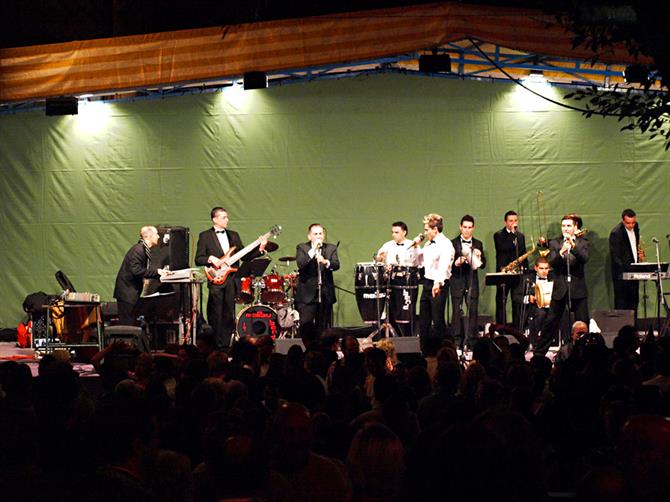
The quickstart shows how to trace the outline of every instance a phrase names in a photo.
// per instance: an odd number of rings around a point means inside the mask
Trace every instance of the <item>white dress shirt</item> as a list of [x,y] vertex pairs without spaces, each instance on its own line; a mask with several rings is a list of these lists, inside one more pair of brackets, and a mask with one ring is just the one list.
[[215,232],[218,232],[215,234],[219,242],[224,253],[227,253],[230,248],[229,240],[228,237],[227,232],[222,233],[221,234],[219,229],[214,228]]
[[630,229],[630,230],[626,228],[627,236],[628,234],[629,242],[631,247],[633,259],[633,263],[637,263],[638,261],[638,254],[637,247],[638,245],[636,240],[635,233],[633,229]]
[[451,277],[451,270],[454,259],[455,251],[453,244],[444,234],[439,233],[434,240],[426,243],[421,250],[420,255],[420,260],[423,264],[426,278],[441,286]]
[[386,253],[385,261],[385,265],[418,266],[418,247],[416,246],[410,249],[414,241],[406,239],[401,243],[399,244],[392,240],[391,240],[382,245],[382,246],[377,253],[379,256],[382,252]]

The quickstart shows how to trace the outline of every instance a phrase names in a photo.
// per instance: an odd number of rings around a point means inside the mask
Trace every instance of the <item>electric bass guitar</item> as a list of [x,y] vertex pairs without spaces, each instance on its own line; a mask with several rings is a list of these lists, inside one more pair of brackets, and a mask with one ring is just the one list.
[[233,268],[230,264],[234,264],[248,254],[260,244],[261,240],[275,237],[281,233],[282,227],[278,225],[273,225],[267,233],[257,239],[234,254],[235,248],[233,245],[221,258],[224,262],[220,267],[211,266],[205,267],[205,273],[209,281],[216,285],[222,285],[230,274],[238,270],[237,268]]

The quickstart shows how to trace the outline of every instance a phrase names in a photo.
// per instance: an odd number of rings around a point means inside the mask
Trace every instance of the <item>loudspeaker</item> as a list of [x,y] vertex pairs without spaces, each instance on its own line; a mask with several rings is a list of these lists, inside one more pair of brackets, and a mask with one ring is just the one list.
[[78,115],[78,98],[71,96],[62,97],[47,98],[45,104],[45,110],[46,116]]
[[141,327],[122,325],[117,325],[115,326],[109,326],[104,328],[104,333],[106,341],[106,345],[110,345],[116,341],[123,341],[140,352],[149,352],[150,348],[149,339]]
[[432,55],[421,55],[419,58],[419,71],[427,73],[438,73],[442,72],[451,73],[451,60],[449,54],[434,54]]
[[189,268],[189,228],[177,226],[158,226],[157,229],[160,237],[158,249],[152,253],[152,263],[162,268],[168,265],[171,270],[177,270]]
[[617,335],[619,330],[626,325],[635,325],[634,314],[634,310],[597,310],[593,312],[592,317],[598,325],[600,329],[607,346],[611,348],[613,344],[613,340]]

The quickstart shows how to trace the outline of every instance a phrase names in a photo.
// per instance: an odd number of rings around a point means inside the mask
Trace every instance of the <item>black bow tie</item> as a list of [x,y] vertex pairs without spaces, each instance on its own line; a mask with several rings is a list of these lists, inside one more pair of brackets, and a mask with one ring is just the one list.
[[397,246],[404,246],[404,244],[402,243],[396,243]]
[[538,277],[537,280],[538,281],[546,281],[549,279],[545,278]]
[[216,231],[216,234],[224,234],[227,232],[224,230],[220,230]]
[[471,244],[472,242],[471,240],[467,240],[461,239],[461,243],[466,244]]

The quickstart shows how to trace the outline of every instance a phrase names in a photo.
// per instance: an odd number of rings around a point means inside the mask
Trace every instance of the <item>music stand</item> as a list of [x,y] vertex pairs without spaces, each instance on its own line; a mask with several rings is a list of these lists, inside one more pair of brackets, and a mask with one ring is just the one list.
[[485,286],[501,286],[503,294],[503,314],[505,323],[506,325],[506,315],[507,293],[508,288],[511,291],[521,277],[523,275],[519,272],[511,273],[499,272],[494,273],[487,273],[485,276]]
[[271,258],[258,257],[252,260],[243,262],[236,274],[239,277],[245,277],[250,276],[257,277],[261,277],[271,262]]

